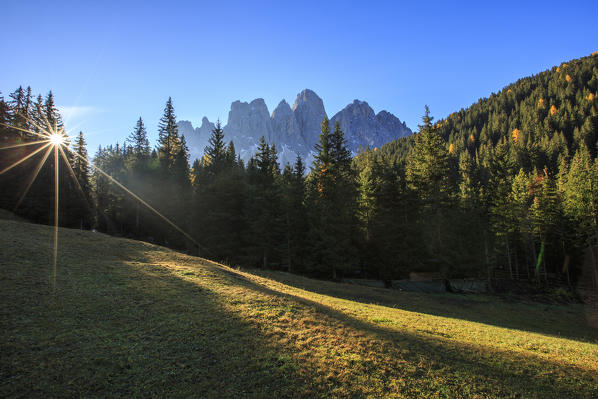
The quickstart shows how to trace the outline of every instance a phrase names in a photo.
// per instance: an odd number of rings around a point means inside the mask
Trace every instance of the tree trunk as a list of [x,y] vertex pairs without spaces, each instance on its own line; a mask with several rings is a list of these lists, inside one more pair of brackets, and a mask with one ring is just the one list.
[[514,250],[515,264],[515,268],[517,279],[519,279],[521,278],[519,270],[519,266],[517,252],[517,247],[515,247]]
[[139,218],[140,220],[139,213],[139,202],[137,202],[136,205],[136,233],[138,237],[139,235]]
[[513,272],[511,259],[509,242],[508,235],[505,235],[505,239],[507,252],[508,261],[510,276],[511,280],[513,280]]
[[487,236],[487,232],[485,229],[483,233],[484,237],[484,244],[485,258],[487,270],[488,290],[492,291],[492,272],[489,260],[489,253]]
[[538,272],[536,268],[537,262],[537,255],[535,246],[535,242],[533,238],[533,234],[531,232],[530,235],[530,245],[531,253],[533,257],[533,263],[534,273],[537,279],[539,280]]
[[286,216],[287,224],[287,244],[288,264],[288,272],[291,273],[292,271],[292,259],[291,250],[290,229],[290,225],[289,216],[287,212]]
[[593,268],[592,272],[593,276],[592,286],[596,289],[598,288],[598,270],[596,266],[596,258],[594,254],[594,249],[593,245],[590,245],[590,252],[592,260]]

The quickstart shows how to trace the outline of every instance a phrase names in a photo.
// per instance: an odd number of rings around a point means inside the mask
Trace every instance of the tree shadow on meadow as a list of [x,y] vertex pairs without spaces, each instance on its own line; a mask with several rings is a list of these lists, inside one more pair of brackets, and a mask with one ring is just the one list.
[[[434,373],[438,374],[447,386],[439,387],[439,392],[448,386],[453,397],[470,396],[480,384],[493,388],[492,392],[477,392],[499,397],[592,397],[598,388],[598,379],[594,370],[581,369],[576,366],[553,362],[531,355],[480,347],[444,340],[440,337],[431,336],[427,337],[393,329],[361,320],[316,301],[276,290],[256,282],[244,278],[239,282],[258,292],[287,299],[316,309],[322,315],[321,324],[348,325],[365,334],[369,339],[373,339],[384,359],[379,366],[384,366],[384,362],[398,360],[397,367],[405,372],[405,361],[409,364],[418,364],[421,368],[413,372],[412,384],[418,378],[425,380],[433,378]],[[419,389],[414,387],[416,393]]]
[[507,328],[572,339],[584,342],[598,342],[598,328],[592,327],[588,322],[588,310],[585,305],[576,304],[557,305],[553,304],[512,302],[495,296],[471,294],[401,292],[389,289],[375,288],[313,279],[284,273],[259,270],[251,270],[252,273],[272,279],[295,288],[304,289],[319,294],[369,304],[374,304],[437,316],[453,318]]
[[[55,295],[49,293],[47,260],[51,254],[51,241],[38,237],[32,229],[51,229],[32,227],[0,236],[0,300],[3,305],[0,335],[0,396],[42,397],[85,396],[112,397],[270,397],[365,396],[367,388],[377,396],[393,393],[409,396],[519,396],[568,397],[591,396],[598,388],[595,376],[588,371],[526,355],[478,349],[432,336],[426,337],[362,321],[318,302],[269,288],[240,273],[197,258],[177,269],[163,265],[178,255],[146,244],[123,240],[113,241],[104,236],[65,230],[59,260]],[[339,359],[338,347],[356,338],[340,333],[345,330],[365,337],[355,349],[369,359]],[[304,342],[302,347],[289,337],[297,333],[294,316],[308,320],[301,328],[306,335],[321,335],[316,343]],[[251,310],[264,308],[269,318],[250,318],[241,313],[230,311],[232,302],[239,302]],[[328,296],[330,283],[324,283],[321,289]],[[229,293],[239,288],[238,297]]]
[[[309,384],[297,372],[298,367],[282,348],[268,343],[251,324],[224,310],[217,294],[165,271],[163,267],[144,265],[146,252],[126,255],[140,263],[122,261],[119,251],[105,253],[102,248],[87,248],[86,258],[82,259],[71,239],[71,248],[63,250],[59,262],[55,296],[49,293],[47,262],[0,262],[0,298],[3,304],[2,317],[0,376],[0,397],[68,397],[72,396],[125,397],[295,397],[299,385],[307,395]],[[35,249],[45,257],[48,248],[44,246]],[[4,259],[11,258],[6,247],[2,252]]]

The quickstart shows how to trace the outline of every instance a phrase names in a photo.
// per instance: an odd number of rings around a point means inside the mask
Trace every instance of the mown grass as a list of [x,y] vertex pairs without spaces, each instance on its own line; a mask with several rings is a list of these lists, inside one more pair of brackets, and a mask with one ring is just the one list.
[[580,305],[519,304],[487,296],[430,295],[406,293],[312,280],[284,273],[260,271],[243,272],[142,242],[109,237],[98,233],[61,229],[55,293],[51,292],[52,227],[0,220],[0,396],[7,397],[345,397],[486,397],[590,398],[598,396],[598,331],[586,325],[584,308]]

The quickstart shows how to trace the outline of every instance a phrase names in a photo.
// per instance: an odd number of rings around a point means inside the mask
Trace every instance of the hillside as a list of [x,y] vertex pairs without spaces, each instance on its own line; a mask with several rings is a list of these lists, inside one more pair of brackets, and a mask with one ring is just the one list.
[[[445,273],[516,279],[572,286],[582,284],[598,289],[598,280],[581,276],[585,250],[590,245],[597,245],[598,161],[598,51],[589,56],[563,63],[537,75],[523,78],[469,107],[450,114],[447,118],[436,121],[427,107],[418,133],[361,154],[354,161],[359,172],[364,204],[369,206],[366,221],[369,237],[379,228],[378,236],[371,240],[372,253],[384,253],[388,270],[413,270],[414,266]],[[404,242],[400,257],[393,253],[396,241]],[[394,259],[409,259],[402,265],[397,265]]]
[[598,391],[598,331],[585,325],[586,310],[580,305],[519,304],[484,296],[430,295],[399,292],[318,281],[279,272],[237,270],[157,246],[86,231],[60,229],[55,293],[50,293],[52,227],[0,219],[0,292],[2,313],[0,335],[0,397],[112,396],[207,397],[496,397],[592,397]]
[[[595,158],[598,135],[598,51],[589,56],[569,61],[533,76],[522,78],[485,98],[480,99],[469,107],[450,114],[447,118],[438,120],[434,127],[447,142],[447,146],[453,145],[451,152],[456,157],[465,150],[472,154],[487,152],[501,143],[518,154],[517,159],[525,169],[536,168],[541,171],[545,166],[553,173],[557,172],[561,158],[570,159],[581,144],[585,144]],[[399,161],[404,161],[413,142],[413,136],[396,140],[381,147],[380,153]]]

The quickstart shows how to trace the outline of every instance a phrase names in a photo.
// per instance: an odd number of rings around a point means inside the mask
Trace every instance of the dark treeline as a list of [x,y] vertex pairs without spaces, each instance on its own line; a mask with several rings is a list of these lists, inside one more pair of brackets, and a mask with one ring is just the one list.
[[[190,164],[185,138],[178,133],[172,100],[168,100],[159,127],[159,140],[152,149],[141,117],[124,143],[100,148],[92,161],[199,242],[199,247],[98,171],[90,170],[73,155],[71,164],[83,193],[72,182],[65,167],[61,168],[62,225],[89,228],[190,250],[212,259],[245,266],[275,268],[324,277],[357,276],[387,280],[406,277],[411,271],[441,272],[444,276],[490,278],[497,275],[540,281],[556,280],[573,283],[579,274],[585,248],[598,239],[598,164],[596,160],[598,133],[598,53],[520,81],[435,124],[427,107],[418,133],[372,150],[368,149],[352,160],[340,128],[323,121],[313,164],[305,166],[299,157],[293,165],[278,165],[276,148],[262,139],[256,154],[245,165],[217,123],[203,157]],[[30,90],[18,90],[0,103],[0,121],[31,130],[37,113],[44,112],[61,124],[50,94],[31,103]],[[53,194],[51,164],[42,168],[45,177],[35,183],[16,212],[37,221],[50,222]],[[2,207],[13,208],[33,167],[11,170],[2,181],[3,199]],[[3,128],[3,141],[11,143],[36,140],[26,134]],[[81,134],[73,150],[85,156],[85,143]],[[15,158],[32,151],[30,147],[22,147]],[[2,165],[10,163],[3,153]]]
[[487,275],[502,274],[511,277],[541,280],[554,279],[569,281],[579,274],[586,248],[597,241],[598,172],[597,153],[598,127],[598,54],[569,62],[532,77],[523,79],[434,124],[427,116],[419,134],[390,143],[374,151],[367,151],[355,159],[364,181],[379,179],[377,169],[396,171],[404,199],[401,204],[409,209],[404,220],[412,219],[403,230],[412,241],[408,246],[416,256],[413,262],[424,261],[431,270],[446,268],[450,273]]
[[[34,98],[31,88],[24,89],[20,87],[6,99],[0,94],[0,148],[0,171],[5,172],[0,175],[0,208],[11,210],[28,219],[41,223],[54,223],[54,174],[56,159],[52,148],[41,149],[42,145],[35,143],[45,139],[41,136],[45,130],[62,131],[63,123],[55,104],[53,93],[49,92],[44,98],[40,95]],[[93,226],[93,215],[94,211],[93,196],[88,165],[74,154],[87,158],[86,144],[81,132],[71,141],[71,151],[58,152],[59,187],[60,199],[59,220],[61,225],[70,227],[89,228]],[[16,166],[9,168],[23,158],[28,158]],[[45,159],[45,163],[40,162]]]

